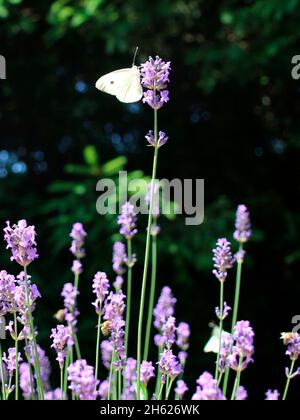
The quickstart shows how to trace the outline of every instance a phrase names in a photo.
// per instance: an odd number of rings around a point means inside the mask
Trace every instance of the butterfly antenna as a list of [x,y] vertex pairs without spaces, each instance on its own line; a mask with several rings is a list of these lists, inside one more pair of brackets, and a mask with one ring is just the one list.
[[133,66],[135,65],[135,61],[139,47],[137,46],[135,50],[135,53],[134,54],[132,66]]

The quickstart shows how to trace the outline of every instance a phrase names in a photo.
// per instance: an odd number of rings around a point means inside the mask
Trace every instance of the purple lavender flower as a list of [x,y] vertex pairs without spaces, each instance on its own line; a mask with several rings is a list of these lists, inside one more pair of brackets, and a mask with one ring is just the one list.
[[188,390],[188,388],[186,384],[183,380],[179,380],[176,382],[176,386],[175,391],[174,389],[176,395],[179,400],[183,400],[182,399],[184,395]]
[[4,316],[8,313],[12,313],[17,311],[17,306],[15,301],[15,297],[16,281],[14,275],[9,275],[6,271],[2,270],[0,273],[0,316]]
[[56,360],[57,360],[59,364],[61,369],[62,369],[64,365],[64,361],[67,353],[67,349],[68,347],[72,347],[74,344],[71,332],[69,327],[65,327],[64,325],[57,325],[57,327],[52,329],[51,331],[52,333],[50,337],[51,338],[53,339],[53,344],[50,346],[56,350],[57,356]]
[[47,400],[61,400],[62,398],[62,393],[60,388],[56,388],[55,390],[46,392],[44,396],[44,399]]
[[22,353],[18,352],[18,356],[16,356],[16,349],[14,348],[10,348],[8,349],[8,353],[7,355],[4,351],[2,359],[9,374],[9,376],[13,376],[16,369],[16,359],[18,364],[23,361],[22,360],[21,354]]
[[109,284],[109,280],[107,279],[107,275],[103,272],[97,272],[94,277],[93,282],[93,292],[96,296],[96,299],[94,303],[93,301],[93,306],[95,306],[96,312],[99,316],[102,312],[102,305],[108,292],[110,286]]
[[118,275],[115,280],[113,284],[114,288],[115,288],[116,292],[119,292],[122,288],[124,281],[123,277],[119,275]]
[[236,396],[236,400],[242,401],[247,400],[248,396],[247,390],[242,386],[239,386],[237,390]]
[[221,345],[219,363],[219,368],[221,372],[224,372],[225,368],[231,367],[228,358],[231,354],[231,352],[234,342],[234,340],[231,334],[223,331],[222,334]]
[[227,357],[227,361],[232,369],[238,371],[242,371],[247,368],[248,364],[253,361],[252,356],[254,352],[254,347],[253,343],[255,334],[253,330],[250,325],[249,321],[238,321],[234,329],[233,337],[235,341],[235,345],[233,346],[231,354]]
[[210,373],[206,372],[204,372],[199,378],[196,382],[197,384],[196,393],[192,396],[192,400],[225,400],[225,398],[222,394],[221,390],[217,387],[217,382]]
[[99,396],[101,400],[106,400],[108,396],[109,388],[109,380],[105,380],[101,382],[99,388]]
[[124,373],[123,373],[125,381],[126,387],[126,393],[122,395],[122,399],[125,400],[134,400],[135,394],[135,385],[137,377],[136,376],[136,371],[137,361],[133,358],[128,358],[124,369]]
[[126,250],[125,245],[121,242],[119,241],[114,243],[113,248],[113,269],[117,275],[121,275],[125,273],[125,265],[124,267],[127,258],[126,254]]
[[69,389],[74,393],[79,400],[96,400],[99,394],[97,388],[99,384],[99,381],[95,379],[94,372],[94,368],[87,364],[86,360],[78,360],[74,363],[68,367],[68,380],[70,383]]
[[214,268],[213,273],[220,282],[224,282],[227,277],[227,270],[231,268],[233,264],[234,260],[232,256],[230,245],[226,238],[222,238],[217,240],[217,247],[213,251],[214,256],[213,258],[215,270]]
[[284,345],[288,346],[287,347],[286,355],[288,355],[292,361],[296,361],[299,357],[300,353],[300,334],[298,333],[283,333],[281,337],[283,341]]
[[172,350],[164,350],[160,357],[158,364],[163,375],[169,377],[173,380],[180,374],[182,373],[182,369],[181,366],[176,357],[172,352]]
[[186,322],[180,322],[177,328],[177,339],[176,343],[179,348],[183,351],[185,351],[189,348],[189,344],[190,330],[189,324],[185,323]]
[[103,340],[100,345],[101,348],[102,360],[103,365],[109,370],[112,356],[113,348],[112,343],[108,340]]
[[19,383],[21,391],[22,389],[23,398],[26,400],[32,399],[31,375],[30,377],[30,368],[28,363],[21,363],[19,367],[19,374],[20,378]]
[[110,340],[116,355],[118,358],[115,364],[118,369],[122,368],[125,357],[125,348],[124,341],[125,331],[124,333],[125,322],[123,318],[123,314],[125,309],[125,302],[124,304],[125,295],[120,291],[117,293],[110,293],[106,300],[105,304],[104,313],[104,320],[109,321],[110,323],[110,331],[111,333]]
[[156,147],[157,146],[159,148],[165,144],[166,144],[169,139],[169,137],[163,131],[159,131],[158,136],[158,138],[155,138],[155,137],[152,130],[149,130],[149,131],[145,137],[150,146]]
[[178,354],[178,358],[182,367],[184,368],[184,366],[185,366],[188,355],[188,353],[184,351],[180,351]]
[[176,340],[175,336],[176,332],[176,327],[175,322],[176,324],[176,320],[174,317],[170,316],[170,318],[169,316],[164,324],[162,329],[164,341],[169,349],[170,349]]
[[226,304],[228,303],[224,302],[224,304],[223,311],[221,312],[219,307],[217,307],[215,308],[215,312],[219,320],[224,320],[228,317],[230,310],[231,312],[231,307]]
[[162,329],[165,322],[167,318],[174,315],[174,308],[176,301],[176,299],[172,296],[172,292],[170,288],[166,286],[162,290],[156,306],[153,311],[154,317],[154,325],[156,329],[160,332],[162,332]]
[[79,313],[76,307],[77,296],[79,295],[79,292],[72,283],[66,283],[63,288],[61,295],[64,299],[64,318],[65,320],[68,324],[71,329],[72,332],[75,332],[75,327],[77,323],[77,318],[79,314]]
[[277,390],[271,391],[273,390],[268,390],[266,393],[265,398],[266,396],[265,400],[279,400],[280,396],[279,392]]
[[250,239],[251,235],[251,224],[250,219],[249,212],[246,206],[244,205],[239,205],[237,209],[235,227],[236,229],[233,236],[235,240],[241,243],[245,243],[246,242]]
[[136,235],[138,231],[137,231],[136,227],[137,217],[134,211],[134,207],[131,203],[127,202],[122,206],[122,210],[121,213],[118,217],[117,223],[120,225],[120,234],[124,236],[126,239],[130,239]]
[[150,379],[154,377],[155,377],[155,369],[152,363],[152,362],[143,361],[141,364],[140,374],[141,380],[142,383],[146,386],[147,386]]
[[155,59],[149,56],[149,60],[141,65],[141,74],[142,78],[141,83],[147,90],[144,94],[143,102],[146,103],[154,109],[158,109],[162,107],[164,103],[168,102],[169,98],[169,92],[166,88],[169,81],[169,76],[171,68],[170,66],[170,62],[165,62],[157,56]]
[[71,271],[72,269],[72,272],[76,275],[80,275],[82,272],[82,263],[78,260],[74,260],[72,266]]
[[10,222],[6,222],[7,226],[4,230],[4,238],[7,243],[7,249],[11,249],[12,255],[11,260],[14,260],[23,267],[26,267],[33,261],[38,257],[36,246],[36,239],[35,241],[36,234],[34,226],[27,226],[26,220],[20,220],[17,225],[10,226]]
[[70,250],[72,254],[77,258],[75,259],[80,259],[84,257],[85,255],[85,251],[84,247],[85,241],[87,234],[84,229],[82,223],[74,223],[70,235],[71,238],[73,239],[72,242]]

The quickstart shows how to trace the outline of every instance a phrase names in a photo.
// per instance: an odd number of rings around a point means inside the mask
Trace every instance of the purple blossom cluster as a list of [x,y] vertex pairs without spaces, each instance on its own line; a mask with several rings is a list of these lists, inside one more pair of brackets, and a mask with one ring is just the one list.
[[159,148],[165,144],[166,144],[169,138],[168,138],[167,134],[162,131],[160,131],[159,130],[157,138],[154,134],[152,130],[149,130],[149,131],[145,136],[146,139],[149,144],[149,145],[154,147],[156,146]]
[[7,249],[11,249],[12,255],[11,260],[14,260],[23,267],[27,267],[31,262],[38,258],[37,250],[36,245],[36,232],[34,226],[28,226],[26,220],[21,220],[16,224],[14,224],[11,228],[9,220],[7,223],[7,226],[4,230],[4,238],[7,244]]
[[250,239],[251,235],[251,225],[249,212],[246,206],[244,205],[239,205],[237,209],[236,216],[236,220],[235,227],[236,229],[233,236],[235,240],[241,243],[245,243],[246,242]]
[[217,382],[210,373],[206,372],[205,372],[197,379],[196,384],[197,384],[196,391],[192,397],[192,400],[197,400],[201,401],[208,400],[225,400],[225,398],[222,394],[221,390],[217,387]]
[[125,246],[122,242],[118,241],[114,243],[113,248],[113,269],[116,274],[120,276],[124,274],[126,270],[125,266],[127,258],[126,254],[126,250]]
[[122,210],[121,213],[118,218],[117,222],[120,226],[120,234],[124,236],[126,239],[130,239],[134,237],[137,233],[138,232],[136,226],[137,218],[136,214],[134,210],[134,206],[131,203],[127,202],[122,206]]
[[141,65],[141,74],[142,78],[141,82],[143,86],[147,89],[144,95],[143,102],[147,104],[154,109],[160,109],[163,105],[169,101],[169,91],[166,89],[169,82],[169,78],[171,67],[171,62],[165,62],[157,56],[154,60],[151,56],[145,63]]
[[213,271],[213,273],[220,282],[224,282],[227,277],[227,270],[233,267],[234,259],[232,256],[230,243],[228,242],[226,238],[222,238],[217,241],[217,246],[213,251],[214,255],[213,259],[215,268]]
[[13,376],[16,369],[16,365],[23,361],[22,360],[21,354],[19,351],[17,356],[16,351],[16,349],[14,348],[10,348],[9,347],[7,355],[4,351],[2,359],[5,364],[7,370],[9,374],[9,376]]
[[93,307],[94,305],[97,314],[100,315],[102,314],[102,306],[106,297],[108,294],[109,289],[110,285],[107,276],[104,272],[97,272],[94,277],[93,282],[92,289],[93,287],[93,292],[96,296],[96,299],[94,303],[93,301]]
[[77,298],[79,294],[79,292],[72,283],[66,283],[63,288],[61,295],[64,299],[64,318],[73,333],[75,330],[77,322],[77,318],[79,314],[79,312],[76,306]]
[[70,383],[69,388],[75,395],[79,400],[96,400],[99,394],[98,388],[99,384],[99,381],[95,379],[94,372],[94,368],[87,364],[86,360],[78,360],[74,363],[68,367],[68,380]]
[[52,333],[50,338],[54,339],[53,340],[51,347],[55,349],[57,356],[56,360],[57,360],[61,369],[63,368],[67,352],[67,349],[73,346],[74,344],[73,338],[71,333],[70,328],[63,325],[57,325],[57,327],[52,329],[51,331]]
[[162,378],[163,383],[166,379],[166,377],[168,377],[173,380],[179,375],[182,373],[182,369],[181,365],[176,357],[173,353],[172,350],[168,350],[166,348],[160,356],[160,359],[158,363],[160,369],[163,375]]
[[72,239],[72,243],[70,249],[71,252],[75,257],[78,260],[84,257],[85,255],[85,251],[84,247],[85,241],[87,234],[84,229],[82,223],[76,222],[73,226],[71,231],[70,236]]
[[154,337],[155,343],[158,347],[162,347],[164,343],[163,331],[163,327],[165,323],[168,318],[174,316],[174,307],[176,303],[176,299],[173,297],[171,289],[169,287],[165,286],[162,290],[156,306],[153,311],[154,317],[154,327],[160,332]]

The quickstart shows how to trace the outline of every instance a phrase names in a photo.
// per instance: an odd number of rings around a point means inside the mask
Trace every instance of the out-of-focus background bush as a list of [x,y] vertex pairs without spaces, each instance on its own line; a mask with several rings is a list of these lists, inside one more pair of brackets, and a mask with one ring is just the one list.
[[[193,329],[187,376],[190,386],[204,369],[213,370],[213,358],[203,354],[202,349],[211,332],[207,324],[214,319],[214,308],[218,301],[218,285],[211,273],[211,250],[217,238],[232,235],[236,204],[244,203],[250,208],[254,229],[244,273],[240,318],[251,320],[256,332],[256,362],[243,377],[252,398],[262,398],[267,387],[283,387],[286,360],[279,338],[281,331],[290,330],[292,317],[300,312],[299,299],[300,293],[299,270],[300,255],[299,168],[300,131],[299,102],[300,84],[291,77],[291,57],[299,53],[300,19],[300,1],[228,0],[220,2],[205,0],[108,0],[26,0],[0,0],[0,53],[7,59],[7,80],[0,80],[0,211],[1,227],[8,220],[15,221],[24,217],[37,226],[40,259],[29,268],[43,295],[36,314],[43,346],[49,347],[49,331],[54,324],[53,313],[62,306],[60,292],[64,282],[72,279],[68,235],[73,222],[82,220],[88,233],[85,270],[81,280],[80,317],[80,337],[84,355],[92,362],[96,321],[91,304],[91,281],[95,270],[105,270],[111,276],[111,245],[118,236],[114,217],[100,217],[95,210],[97,180],[103,176],[117,176],[119,169],[127,169],[133,176],[151,173],[152,150],[146,147],[144,135],[152,126],[152,113],[141,103],[125,105],[95,90],[94,83],[101,74],[130,65],[135,46],[139,45],[138,65],[150,55],[158,55],[172,62],[171,101],[159,114],[159,128],[168,133],[171,141],[161,149],[158,174],[160,178],[205,178],[205,223],[197,227],[186,227],[182,218],[161,220],[162,232],[159,242],[159,286],[170,284],[178,300],[176,314],[179,321],[188,321]],[[135,246],[140,262],[143,258],[145,220],[141,218]],[[16,273],[17,267],[11,264],[2,241],[0,257],[1,268]],[[231,303],[235,276],[233,271],[227,282],[227,302]],[[140,287],[142,266],[138,266],[134,279],[136,292]]]

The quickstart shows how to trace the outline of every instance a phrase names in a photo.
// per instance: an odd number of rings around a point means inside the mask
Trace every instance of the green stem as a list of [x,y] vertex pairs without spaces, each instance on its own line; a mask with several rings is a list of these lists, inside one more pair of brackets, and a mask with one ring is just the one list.
[[122,382],[121,369],[119,369],[118,372],[118,399],[120,402],[121,398],[121,392]]
[[170,381],[169,379],[169,384],[167,388],[166,396],[166,400],[170,399],[169,398],[170,393],[174,380],[175,379],[171,379]]
[[2,399],[5,400],[5,379],[4,370],[3,361],[2,356],[3,358],[2,346],[1,339],[0,341],[0,365],[1,381]]
[[148,269],[150,245],[152,217],[153,208],[154,184],[156,178],[158,155],[158,147],[157,143],[158,139],[157,133],[158,129],[157,120],[157,110],[154,110],[154,139],[155,149],[154,153],[152,174],[151,183],[151,190],[150,205],[148,219],[147,231],[145,251],[144,267],[143,272],[142,285],[139,314],[138,328],[137,351],[137,399],[140,400],[140,373],[142,350],[142,333],[144,310]]
[[[157,263],[157,237],[155,234],[152,238],[152,263],[151,282],[149,302],[148,314],[146,330],[145,344],[143,360],[147,361],[148,359],[149,347],[151,331],[152,324],[153,312],[155,296],[156,283]],[[155,218],[153,224],[155,229],[157,222]]]
[[157,395],[157,400],[161,400],[163,389],[164,385],[163,381],[160,386],[160,390],[158,396]]
[[127,300],[126,314],[125,335],[125,352],[126,358],[127,360],[128,351],[130,323],[131,304],[132,284],[132,268],[131,264],[132,260],[132,243],[131,238],[127,239],[127,250],[128,266],[127,287]]
[[219,337],[219,346],[217,358],[215,373],[215,379],[218,383],[219,369],[220,355],[222,343],[223,322],[223,316],[224,296],[224,281],[221,281],[220,284],[220,319],[219,330],[220,328]]
[[63,391],[64,383],[64,367],[63,365],[60,369],[60,382],[61,396],[61,400],[64,400],[65,399]]
[[285,401],[287,396],[290,384],[291,377],[293,373],[294,369],[295,361],[294,359],[291,364],[291,366],[288,374],[285,388],[284,393],[282,399],[284,401]]
[[15,381],[15,400],[18,400],[19,398],[19,370],[18,351],[18,335],[17,320],[17,316],[15,312],[14,315],[14,321],[15,339],[15,348],[16,358],[15,362],[16,362]]
[[26,301],[26,305],[28,312],[29,325],[31,334],[32,335],[33,351],[34,367],[36,375],[37,386],[38,394],[40,400],[44,400],[44,389],[41,374],[40,363],[37,349],[37,345],[34,324],[32,314],[30,309],[29,294],[28,280],[27,267],[24,267],[25,289]]
[[73,355],[72,357],[73,352],[73,348],[71,346],[69,349],[68,347],[66,358],[64,365],[64,375],[63,384],[61,388],[61,392],[62,396],[63,399],[67,399],[67,390],[68,376],[68,372],[67,370],[70,363],[72,363]]
[[[234,328],[236,324],[238,315],[239,304],[240,296],[241,282],[242,270],[242,266],[243,262],[240,258],[237,263],[236,284],[235,291],[234,306],[233,313],[231,330],[231,334],[233,334]],[[226,397],[230,372],[228,368],[225,373],[223,388],[223,395]],[[243,245],[244,244],[240,243],[239,248],[239,252],[240,254],[243,250]]]
[[96,380],[98,379],[99,363],[100,345],[101,327],[101,307],[99,313],[98,317],[97,334],[96,351],[96,361],[95,372],[95,376]]
[[77,359],[82,359],[81,354],[80,348],[77,335],[75,332],[74,336],[74,340],[76,355]]
[[241,368],[243,360],[243,359],[242,355],[239,359],[239,363],[236,375],[236,377],[232,393],[231,398],[231,400],[235,400],[238,389],[240,385],[241,372]]
[[115,351],[113,350],[111,362],[110,368],[109,379],[109,383],[108,398],[106,399],[110,400],[111,398],[112,382],[113,370],[113,366],[115,358]]
[[28,352],[29,345],[28,340],[29,339],[25,338],[25,353],[27,360],[29,372],[30,379],[31,395],[31,400],[34,400],[35,398],[34,380],[33,377],[32,368],[31,364],[30,355]]
[[[159,391],[161,383],[161,370],[158,368],[156,384],[155,391],[155,395],[157,395]],[[163,349],[164,348],[160,347],[158,349],[158,363],[160,359],[160,354],[162,353]]]

